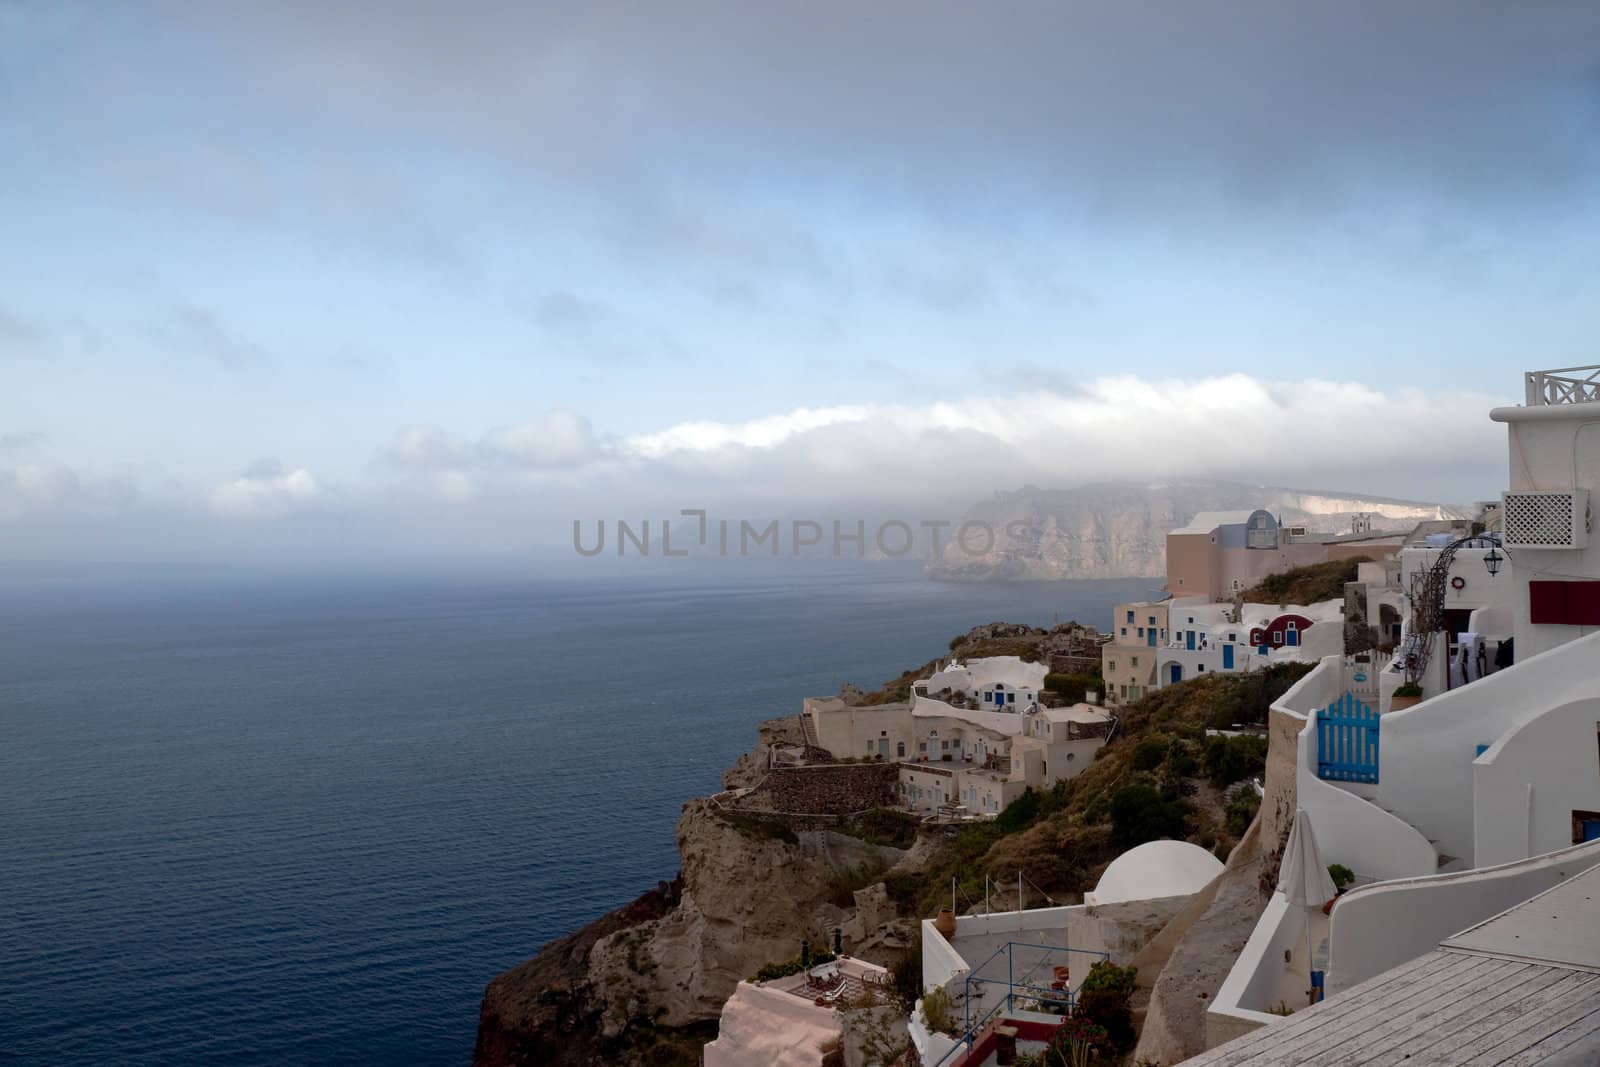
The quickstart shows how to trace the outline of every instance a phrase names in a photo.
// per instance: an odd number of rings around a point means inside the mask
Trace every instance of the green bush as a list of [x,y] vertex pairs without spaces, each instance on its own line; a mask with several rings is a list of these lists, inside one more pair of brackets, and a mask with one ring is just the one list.
[[925,1022],[930,1030],[942,1033],[953,1033],[957,1025],[956,1017],[951,998],[948,992],[942,988],[937,988],[922,995],[922,1014]]
[[1260,805],[1260,798],[1253,788],[1241,788],[1230,796],[1225,807],[1225,818],[1228,831],[1236,837],[1242,837],[1255,817]]
[[1208,739],[1204,754],[1204,768],[1208,778],[1220,789],[1236,782],[1264,773],[1268,743],[1266,738],[1258,735],[1240,735],[1231,737],[1215,736]]
[[1328,866],[1329,874],[1337,889],[1342,891],[1353,881],[1355,876],[1352,870],[1344,865],[1336,863]]
[[1137,967],[1120,967],[1105,960],[1094,963],[1079,990],[1076,1000],[1076,1014],[1104,1029],[1109,1043],[1120,1053],[1132,1048],[1137,1036],[1133,1025],[1131,1003],[1137,976]]
[[1042,804],[1042,795],[1028,786],[1020,796],[999,813],[996,819],[996,825],[1002,833],[1009,834],[1025,828],[1038,818]]
[[1069,673],[1048,673],[1044,680],[1044,689],[1055,693],[1065,701],[1075,702],[1084,701],[1089,691],[1100,691],[1104,685],[1103,679],[1098,673],[1080,672]]
[[1165,759],[1169,748],[1165,740],[1159,736],[1145,739],[1139,742],[1134,751],[1132,759],[1133,769],[1141,771],[1155,770]]
[[[757,981],[769,981],[799,973],[806,968],[799,955],[790,960],[763,966],[753,978]],[[828,950],[819,950],[812,953],[810,963],[814,965],[830,962],[837,958]]]
[[1185,811],[1177,799],[1165,798],[1156,789],[1144,784],[1134,784],[1122,788],[1113,795],[1110,805],[1113,842],[1123,849],[1131,848],[1149,841],[1167,838],[1182,839],[1185,835]]

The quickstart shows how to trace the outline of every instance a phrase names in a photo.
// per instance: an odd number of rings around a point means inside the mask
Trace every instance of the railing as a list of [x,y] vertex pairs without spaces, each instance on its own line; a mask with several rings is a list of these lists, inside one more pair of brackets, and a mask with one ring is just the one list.
[[1525,373],[1526,405],[1533,406],[1585,403],[1600,401],[1600,364]]

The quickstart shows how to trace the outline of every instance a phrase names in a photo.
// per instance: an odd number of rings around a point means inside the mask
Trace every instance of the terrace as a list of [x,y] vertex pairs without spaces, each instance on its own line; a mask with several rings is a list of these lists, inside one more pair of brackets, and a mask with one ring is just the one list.
[[1600,399],[1600,365],[1591,365],[1525,373],[1526,404],[1530,407],[1594,402]]

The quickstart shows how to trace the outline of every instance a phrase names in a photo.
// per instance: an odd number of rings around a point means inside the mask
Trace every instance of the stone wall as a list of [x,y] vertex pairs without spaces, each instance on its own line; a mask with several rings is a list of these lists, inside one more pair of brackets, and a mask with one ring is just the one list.
[[773,768],[758,787],[738,799],[737,808],[802,814],[839,815],[898,804],[898,767],[891,762]]

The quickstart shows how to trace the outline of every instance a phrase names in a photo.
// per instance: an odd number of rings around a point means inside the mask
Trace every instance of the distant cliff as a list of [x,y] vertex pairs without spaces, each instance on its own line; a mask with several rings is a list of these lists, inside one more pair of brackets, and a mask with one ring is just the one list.
[[[1029,486],[996,495],[971,507],[963,519],[986,522],[995,533],[992,548],[977,556],[951,542],[928,565],[929,576],[941,579],[1059,580],[1165,576],[1165,536],[1203,511],[1267,508],[1287,524],[1335,533],[1349,533],[1354,515],[1370,515],[1373,529],[1407,530],[1419,520],[1464,515],[1460,509],[1431,503],[1215,481],[1192,481],[1156,483],[1105,482],[1062,491]],[[983,538],[972,537],[968,546],[983,547]]]

